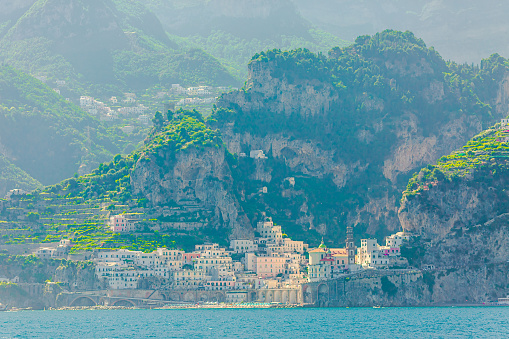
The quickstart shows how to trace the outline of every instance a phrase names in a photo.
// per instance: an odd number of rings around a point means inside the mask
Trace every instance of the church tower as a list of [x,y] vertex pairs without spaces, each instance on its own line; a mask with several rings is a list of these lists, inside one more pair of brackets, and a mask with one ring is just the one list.
[[348,260],[348,264],[351,265],[355,264],[355,260],[356,248],[354,245],[353,232],[353,227],[351,226],[347,226],[346,248],[347,252]]

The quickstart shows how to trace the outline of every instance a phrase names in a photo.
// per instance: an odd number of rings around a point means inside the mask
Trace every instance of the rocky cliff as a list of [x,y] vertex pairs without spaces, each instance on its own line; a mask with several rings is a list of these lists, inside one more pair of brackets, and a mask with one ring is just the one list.
[[507,141],[508,129],[500,123],[476,136],[461,149],[439,159],[435,165],[430,165],[423,169],[411,179],[404,194],[399,212],[399,218],[404,229],[418,236],[413,246],[421,249],[416,258],[416,264],[429,264],[440,266],[455,264],[464,265],[471,263],[494,263],[503,262],[509,259],[508,248],[507,209],[509,205],[509,196],[507,192],[509,171],[507,164],[509,155]]
[[[407,179],[414,171],[460,147],[496,117],[507,115],[507,107],[500,103],[505,100],[503,74],[484,84],[495,89],[490,97],[483,97],[487,102],[482,111],[473,105],[474,98],[463,97],[444,73],[452,71],[434,51],[426,48],[423,42],[408,34],[388,31],[373,37],[362,37],[351,47],[331,51],[328,58],[303,51],[284,52],[272,51],[255,56],[249,65],[249,77],[245,89],[222,96],[218,103],[218,110],[210,120],[211,125],[222,130],[222,138],[231,153],[249,155],[251,150],[263,150],[269,159],[255,161],[251,165],[239,157],[251,182],[244,184],[245,202],[258,205],[260,209],[269,210],[296,232],[313,230],[341,241],[343,234],[341,224],[356,224],[358,234],[381,236],[386,231],[400,229],[400,223],[397,217],[398,201]],[[268,194],[261,197],[245,190],[253,185],[260,189],[268,185]],[[295,185],[282,190],[288,177],[295,178]],[[399,49],[413,52],[398,53]],[[322,189],[322,194],[312,191]]]
[[458,267],[440,270],[391,273],[376,273],[318,284],[310,284],[304,287],[305,298],[319,306],[338,307],[353,307],[390,306],[394,307],[423,306],[436,306],[470,304],[475,304],[479,305],[495,301],[506,296],[509,282],[507,272],[509,266],[506,262],[502,264],[476,265],[469,267]]
[[508,184],[507,179],[507,135],[508,131],[504,125],[496,124],[495,126],[482,132],[467,142],[465,146],[447,156],[441,157],[435,165],[430,165],[415,174],[408,184],[403,196],[400,212],[400,220],[405,229],[417,233],[428,239],[439,239],[447,236],[452,229],[459,229],[484,223],[506,212],[509,200],[505,190]]
[[233,185],[233,180],[225,154],[225,149],[218,147],[199,150],[194,148],[184,152],[179,152],[174,159],[173,154],[161,152],[147,160],[139,160],[131,175],[131,186],[134,194],[146,197],[153,206],[170,206],[177,208],[192,210],[197,214],[206,216],[205,222],[208,227],[213,227],[238,238],[249,236],[253,232],[246,228],[249,224],[241,211],[232,189]]

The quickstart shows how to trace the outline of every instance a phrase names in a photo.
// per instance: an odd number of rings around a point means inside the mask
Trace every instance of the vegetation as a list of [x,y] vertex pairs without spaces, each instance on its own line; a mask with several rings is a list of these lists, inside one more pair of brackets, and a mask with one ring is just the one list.
[[236,36],[235,34],[219,30],[213,31],[207,36],[196,35],[185,38],[174,38],[185,42],[190,43],[196,46],[202,46],[211,55],[217,58],[222,64],[226,66],[230,73],[236,77],[239,81],[243,81],[247,75],[247,70],[246,65],[254,54],[260,51],[267,50],[274,48],[279,48],[283,50],[288,50],[305,47],[316,52],[326,52],[336,46],[344,47],[352,44],[318,29],[309,29],[310,36],[305,38],[291,35],[279,37],[281,40],[272,39],[268,38],[263,40],[255,39],[249,39]]
[[398,291],[398,289],[396,285],[390,281],[388,277],[387,276],[383,276],[382,278],[381,276],[381,285],[382,291],[388,295],[390,297],[394,297]]
[[[180,45],[168,38],[155,15],[138,2],[122,0],[108,2],[79,0],[73,3],[72,15],[65,20],[50,18],[46,14],[53,12],[55,7],[62,6],[56,0],[47,1],[39,0],[22,16],[13,20],[14,23],[6,35],[1,39],[3,48],[0,52],[0,57],[12,66],[34,74],[40,73],[66,80],[71,87],[83,89],[93,85],[91,89],[96,95],[112,86],[116,87],[116,91],[145,89],[155,84],[180,83],[189,85],[204,82],[210,85],[229,85],[238,83],[224,68],[219,62],[202,50],[188,44]],[[35,21],[43,23],[34,30],[33,25]]]
[[435,165],[429,165],[413,175],[409,181],[406,189],[404,192],[404,197],[408,198],[429,190],[433,187],[449,182],[455,182],[465,178],[471,178],[475,181],[479,181],[490,182],[509,173],[509,129],[497,123],[495,126],[482,132],[473,138],[461,149],[439,159]]
[[42,187],[41,183],[34,179],[24,171],[14,165],[7,160],[4,156],[0,154],[0,197],[3,197],[10,190],[15,188],[19,188],[27,191],[31,191]]
[[0,67],[0,134],[5,152],[14,158],[14,164],[25,171],[35,179],[45,184],[52,184],[77,173],[81,164],[86,168],[93,168],[99,163],[111,158],[113,154],[119,153],[130,143],[136,143],[137,136],[133,136],[134,140],[126,137],[119,129],[106,128],[97,120],[84,112],[77,106],[65,100],[50,88],[28,75],[18,71],[8,66]]
[[[445,62],[433,48],[429,48],[411,33],[388,30],[372,36],[360,36],[352,46],[331,49],[328,56],[303,49],[290,51],[272,50],[256,54],[251,61],[251,68],[267,70],[274,82],[279,80],[284,88],[295,88],[294,96],[305,86],[311,86],[321,95],[331,98],[332,102],[321,112],[314,114],[299,109],[298,103],[288,114],[281,113],[281,107],[290,104],[281,93],[265,97],[264,92],[259,90],[265,79],[253,78],[249,86],[238,93],[223,95],[208,122],[214,128],[222,128],[233,121],[234,133],[314,142],[323,152],[330,152],[336,162],[354,166],[346,176],[344,187],[338,186],[331,177],[311,178],[306,174],[292,171],[286,166],[284,158],[289,159],[298,156],[290,151],[274,159],[269,154],[264,167],[273,177],[269,184],[250,180],[254,175],[256,166],[247,159],[239,159],[238,189],[252,198],[245,201],[244,208],[249,217],[255,216],[256,210],[266,210],[277,220],[291,222],[287,227],[289,236],[294,236],[304,230],[310,238],[320,237],[314,231],[324,225],[345,225],[352,222],[352,211],[361,210],[368,202],[387,196],[398,201],[411,173],[400,173],[396,179],[385,176],[384,167],[402,138],[398,135],[407,121],[415,117],[418,130],[414,132],[426,137],[437,133],[443,125],[462,116],[475,116],[484,125],[493,124],[495,111],[492,107],[501,77],[508,69],[506,60],[496,55],[483,61],[481,67]],[[396,211],[388,211],[383,218],[377,218],[375,227],[367,214],[356,222],[356,236],[372,236],[373,229],[377,229],[376,236],[382,239],[390,225],[398,222]],[[337,244],[344,242],[344,227],[327,227],[328,235]],[[286,177],[298,177],[290,198],[282,195]],[[262,186],[267,186],[269,194],[254,194]],[[249,153],[249,145],[241,145],[244,153]],[[258,107],[255,109],[239,107],[238,102],[247,102],[243,107]]]
[[[15,198],[11,201],[8,209],[0,210],[0,216],[9,220],[20,211],[27,213],[24,219],[32,225],[26,229],[26,224],[15,221],[5,222],[1,241],[8,244],[56,242],[63,238],[73,239],[74,246],[71,253],[77,253],[102,248],[122,248],[151,252],[159,247],[192,249],[195,243],[201,242],[204,237],[225,243],[221,236],[212,232],[176,232],[160,233],[149,228],[158,223],[157,219],[140,221],[146,228],[136,235],[113,234],[107,227],[104,215],[108,212],[118,214],[125,213],[141,215],[149,205],[146,197],[134,195],[131,189],[131,174],[138,162],[151,161],[158,163],[170,164],[177,154],[186,150],[223,147],[219,132],[207,128],[199,112],[179,110],[175,112],[170,111],[164,116],[159,112],[155,113],[154,126],[146,140],[144,146],[128,155],[116,155],[111,162],[101,164],[90,174],[67,179],[55,185],[45,187],[30,194]],[[162,215],[159,221],[166,221]],[[195,213],[188,218],[196,218]]]

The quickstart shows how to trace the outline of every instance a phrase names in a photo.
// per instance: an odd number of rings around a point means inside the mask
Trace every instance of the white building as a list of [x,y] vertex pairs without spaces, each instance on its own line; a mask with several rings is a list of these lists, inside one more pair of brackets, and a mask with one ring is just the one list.
[[281,244],[282,242],[282,235],[281,226],[278,226],[274,225],[271,217],[265,217],[264,221],[261,221],[257,223],[257,230],[260,234],[262,238],[265,238],[272,242],[276,244]]
[[149,115],[140,115],[137,120],[141,123],[146,125],[149,124],[150,120],[151,119],[147,116]]
[[384,255],[381,248],[378,244],[376,239],[361,239],[361,246],[357,250],[356,263],[361,265],[365,268],[373,268],[386,267],[390,264],[388,256]]
[[174,288],[179,289],[197,289],[205,283],[206,277],[204,270],[182,270],[173,272]]
[[250,158],[257,159],[267,159],[267,158],[264,153],[263,150],[254,150],[250,151]]
[[258,245],[253,242],[255,241],[251,240],[231,240],[230,244],[230,248],[236,253],[241,253],[254,252],[258,251]]
[[400,248],[404,241],[408,241],[410,239],[410,235],[406,234],[404,233],[406,232],[399,232],[397,233],[392,235],[385,238],[386,242],[386,246],[390,248]]
[[133,289],[137,288],[139,278],[145,274],[150,274],[148,273],[142,273],[129,266],[125,263],[119,262],[100,262],[96,264],[95,270],[97,278],[106,280],[109,288],[114,289]]
[[81,96],[80,99],[80,105],[82,108],[91,106],[93,105],[95,100],[91,97],[87,96]]

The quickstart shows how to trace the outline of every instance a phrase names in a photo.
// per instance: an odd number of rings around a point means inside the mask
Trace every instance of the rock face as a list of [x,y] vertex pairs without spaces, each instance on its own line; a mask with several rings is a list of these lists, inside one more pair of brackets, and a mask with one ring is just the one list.
[[259,62],[251,62],[248,67],[249,73],[246,85],[247,91],[239,91],[223,97],[222,100],[226,103],[231,103],[237,105],[241,110],[250,111],[266,110],[280,114],[289,115],[294,112],[298,112],[304,115],[314,116],[318,114],[323,114],[330,111],[332,103],[338,99],[338,95],[331,85],[315,79],[297,80],[293,83],[287,79],[281,78],[277,68],[281,67],[276,62],[269,65]]
[[236,199],[232,193],[233,179],[225,155],[225,150],[221,148],[207,148],[203,150],[192,148],[177,154],[175,160],[167,156],[163,162],[158,162],[154,157],[149,160],[139,160],[131,176],[131,185],[134,194],[141,195],[147,198],[153,206],[170,206],[183,212],[187,212],[204,217],[207,226],[221,229],[232,237],[244,237],[252,235],[252,230],[247,219],[243,215]]
[[406,200],[399,211],[399,217],[402,225],[405,230],[418,234],[427,239],[440,239],[446,237],[453,229],[458,230],[464,227],[469,228],[497,216],[501,204],[507,204],[507,199],[494,186],[481,184],[471,186],[466,182],[461,182],[454,185],[439,185],[420,195]]
[[340,307],[403,306],[431,306],[467,304],[482,304],[506,296],[507,292],[506,287],[509,282],[507,272],[509,266],[506,262],[502,264],[479,265],[466,268],[462,267],[431,271],[418,271],[403,273],[393,273],[373,275],[369,277],[353,278],[346,280],[331,281],[319,284],[310,284],[304,286],[304,296],[306,301],[314,303],[318,306]]
[[106,288],[105,282],[98,280],[95,274],[95,265],[90,262],[82,262],[68,261],[63,263],[55,270],[53,278],[56,281],[66,284],[66,289],[70,291],[79,290],[100,290]]
[[[222,138],[230,153],[249,155],[252,150],[263,150],[268,159],[255,161],[250,165],[240,157],[249,174],[244,176],[252,181],[244,186],[269,187],[270,193],[284,199],[287,203],[276,206],[274,196],[261,197],[241,191],[247,203],[255,204],[272,213],[280,213],[279,217],[294,224],[301,231],[317,230],[321,235],[341,238],[343,234],[338,232],[338,224],[353,224],[358,226],[358,233],[380,236],[389,231],[400,229],[401,225],[397,216],[399,199],[409,176],[416,170],[459,148],[493,119],[467,113],[467,109],[460,113],[435,113],[460,106],[458,94],[443,78],[444,64],[434,54],[424,57],[406,58],[398,55],[392,59],[375,53],[370,62],[376,63],[391,94],[384,95],[367,92],[356,92],[355,83],[342,86],[334,82],[339,76],[328,74],[324,69],[311,67],[308,55],[296,57],[294,62],[290,53],[277,58],[277,52],[269,52],[253,59],[249,66],[249,75],[245,89],[223,95],[218,102],[218,107],[228,113],[216,115],[218,121],[214,126],[222,130]],[[507,115],[505,84],[497,85],[500,90],[488,100],[497,108],[491,113],[498,118]],[[400,106],[393,103],[401,98],[390,99],[392,94],[414,86],[423,89],[413,93],[416,104]],[[334,58],[344,58],[347,53],[356,54],[363,46],[355,46],[350,49],[331,51],[329,59],[318,59],[320,64],[335,63]],[[311,192],[310,177],[319,181],[321,191],[335,192],[332,197]],[[295,177],[296,185],[281,193],[285,177]]]

